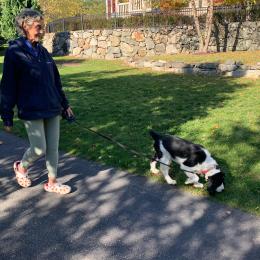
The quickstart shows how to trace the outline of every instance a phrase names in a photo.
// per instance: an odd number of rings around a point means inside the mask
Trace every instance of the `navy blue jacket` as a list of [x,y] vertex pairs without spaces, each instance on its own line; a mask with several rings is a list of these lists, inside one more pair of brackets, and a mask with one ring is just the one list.
[[29,48],[25,41],[25,38],[21,37],[9,43],[9,46],[5,54],[3,70],[3,74],[0,87],[1,93],[0,110],[2,119],[5,125],[11,126],[13,123],[13,110],[16,104],[18,111],[18,118],[25,120],[32,120],[50,118],[59,115],[62,109],[67,109],[69,105],[62,88],[59,72],[52,58],[46,49],[42,45],[38,44],[38,55]]

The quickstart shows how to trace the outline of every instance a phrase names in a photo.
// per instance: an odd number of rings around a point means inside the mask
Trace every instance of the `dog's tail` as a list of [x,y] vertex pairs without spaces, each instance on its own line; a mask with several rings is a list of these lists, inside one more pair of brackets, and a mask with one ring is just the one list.
[[157,140],[161,138],[161,134],[160,134],[157,132],[153,130],[150,130],[149,133],[154,140]]

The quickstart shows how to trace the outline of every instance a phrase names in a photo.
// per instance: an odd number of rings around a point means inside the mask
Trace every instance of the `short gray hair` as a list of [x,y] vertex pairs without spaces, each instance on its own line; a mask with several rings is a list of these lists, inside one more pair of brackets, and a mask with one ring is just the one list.
[[16,16],[15,21],[16,29],[18,34],[22,36],[25,36],[23,25],[26,24],[30,26],[31,25],[36,21],[40,21],[44,19],[43,15],[38,11],[33,9],[27,8],[25,8]]

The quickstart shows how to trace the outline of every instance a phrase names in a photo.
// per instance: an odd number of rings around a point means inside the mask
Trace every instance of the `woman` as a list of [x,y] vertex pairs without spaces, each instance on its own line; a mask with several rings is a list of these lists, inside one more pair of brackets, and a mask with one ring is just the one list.
[[6,131],[11,131],[13,124],[13,110],[16,104],[18,112],[18,117],[23,120],[28,136],[30,144],[29,148],[24,154],[21,160],[14,162],[14,169],[17,181],[20,186],[25,187],[31,186],[31,181],[28,174],[28,167],[37,159],[45,154],[46,156],[46,165],[48,172],[48,182],[44,184],[45,191],[66,194],[70,192],[71,188],[67,185],[60,184],[57,180],[58,150],[60,126],[60,115],[62,110],[66,112],[68,116],[74,116],[63,91],[59,74],[53,59],[47,51],[39,42],[43,35],[44,22],[43,17],[39,12],[31,9],[24,9],[16,18],[17,29],[22,36],[14,41],[11,41],[5,55],[3,74],[1,82],[1,116]]

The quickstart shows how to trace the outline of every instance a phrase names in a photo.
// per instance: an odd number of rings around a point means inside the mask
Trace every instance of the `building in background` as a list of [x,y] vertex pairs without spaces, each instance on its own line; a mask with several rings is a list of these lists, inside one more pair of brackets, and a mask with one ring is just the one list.
[[[117,0],[105,0],[106,2],[106,12],[109,17],[114,15],[121,16],[127,16],[136,13],[140,13],[151,12],[152,10],[152,3],[151,5],[152,0],[128,0],[123,1]],[[201,8],[209,6],[207,0],[195,0],[195,1],[197,8]],[[222,2],[222,0],[214,0],[217,2]],[[191,4],[189,4],[188,8],[191,8]]]
[[126,15],[127,14],[145,12],[149,12],[152,10],[151,5],[151,0],[133,0],[125,1],[121,3],[120,2],[119,0],[106,0],[106,12],[108,16],[110,16],[116,13],[117,14],[120,16]]

